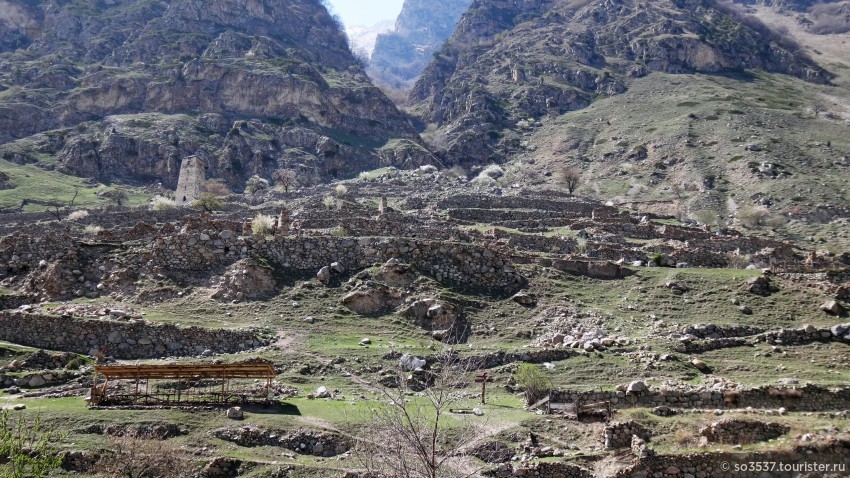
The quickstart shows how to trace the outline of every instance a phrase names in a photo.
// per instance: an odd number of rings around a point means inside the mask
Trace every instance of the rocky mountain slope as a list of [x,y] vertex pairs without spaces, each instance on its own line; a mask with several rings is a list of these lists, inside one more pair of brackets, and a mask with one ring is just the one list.
[[346,26],[346,33],[348,36],[351,47],[357,54],[360,54],[367,58],[371,57],[378,36],[392,30],[394,25],[393,21],[389,20],[385,20],[370,26],[355,25],[353,26]]
[[393,31],[378,36],[368,69],[370,76],[379,82],[392,88],[405,89],[410,88],[430,61],[432,56],[451,35],[455,28],[457,21],[470,5],[471,0],[442,0],[436,1],[406,0]]
[[389,164],[408,166],[431,162],[430,155],[422,148],[410,122],[370,81],[349,50],[345,36],[319,1],[251,0],[201,2],[193,0],[115,0],[33,1],[21,3],[0,2],[0,125],[0,156],[15,163],[31,163],[82,176],[175,184],[181,158],[194,153],[206,159],[208,176],[223,178],[238,191],[246,178],[254,174],[269,176],[277,168],[295,168],[306,183]]
[[845,185],[850,145],[845,142],[848,91],[844,76],[848,63],[844,35],[815,35],[810,29],[813,13],[804,4],[794,11],[786,6],[740,6],[711,2],[648,2],[646,9],[633,2],[523,2],[477,1],[463,17],[454,36],[425,71],[411,93],[414,109],[428,124],[428,140],[449,164],[462,164],[473,175],[490,162],[507,164],[505,175],[481,175],[481,186],[500,187],[558,182],[558,170],[568,166],[581,174],[580,194],[709,223],[746,222],[756,227],[778,228],[796,240],[817,236],[818,226],[808,221],[845,216],[848,199]]

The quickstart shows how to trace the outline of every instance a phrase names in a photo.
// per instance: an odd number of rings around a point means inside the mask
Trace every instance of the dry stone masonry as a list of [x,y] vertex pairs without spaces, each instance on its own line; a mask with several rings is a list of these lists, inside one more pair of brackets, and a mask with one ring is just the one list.
[[155,325],[140,321],[94,320],[5,311],[0,313],[0,340],[31,346],[91,355],[105,348],[106,354],[121,359],[144,359],[180,356],[197,356],[206,352],[218,354],[233,353],[250,350],[268,344],[271,340],[266,332],[258,330],[240,330],[210,329],[198,327],[180,327],[168,324]]

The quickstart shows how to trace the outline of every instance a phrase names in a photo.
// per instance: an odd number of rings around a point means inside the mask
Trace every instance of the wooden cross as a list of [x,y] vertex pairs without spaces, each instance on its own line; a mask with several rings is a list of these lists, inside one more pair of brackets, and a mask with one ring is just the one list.
[[482,383],[481,400],[481,404],[486,404],[486,383],[494,381],[490,376],[488,371],[479,371],[476,375],[474,379],[475,383]]

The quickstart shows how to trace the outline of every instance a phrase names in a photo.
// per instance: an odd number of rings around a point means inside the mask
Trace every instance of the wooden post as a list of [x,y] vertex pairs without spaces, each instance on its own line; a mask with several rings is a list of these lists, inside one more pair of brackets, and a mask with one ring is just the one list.
[[482,382],[481,401],[482,404],[486,404],[486,381]]

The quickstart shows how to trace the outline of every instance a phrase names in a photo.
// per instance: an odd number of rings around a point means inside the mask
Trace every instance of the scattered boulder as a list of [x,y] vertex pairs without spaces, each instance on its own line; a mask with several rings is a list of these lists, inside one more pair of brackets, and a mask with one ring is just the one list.
[[427,362],[423,360],[408,354],[406,354],[401,357],[400,361],[400,365],[404,371],[411,371],[422,370],[426,366]]
[[240,407],[230,407],[226,412],[227,418],[236,420],[240,420],[244,419],[244,413]]
[[343,304],[352,311],[360,315],[369,316],[379,315],[395,308],[401,303],[401,294],[394,290],[382,284],[378,284],[371,281],[363,284],[353,291],[344,296],[342,300]]
[[330,398],[331,394],[329,390],[324,386],[319,386],[314,394],[315,399],[316,398]]
[[765,297],[769,296],[773,293],[778,292],[779,288],[774,285],[768,276],[763,275],[761,276],[755,277],[748,280],[746,286],[747,291],[752,294]]
[[363,338],[359,343],[360,346],[366,346],[372,344],[372,341],[368,338]]
[[842,315],[847,312],[844,307],[836,301],[832,300],[821,305],[820,310],[831,315],[838,316]]
[[537,301],[536,296],[525,291],[520,291],[512,297],[513,301],[521,305],[529,307],[536,305]]
[[331,268],[328,266],[323,266],[317,273],[317,278],[320,282],[325,283],[329,282],[331,277]]
[[644,381],[635,381],[630,383],[626,389],[626,393],[638,393],[647,392],[648,388]]
[[745,315],[751,315],[753,314],[753,310],[749,307],[744,305],[742,305],[738,307],[739,312],[740,312]]
[[710,369],[707,364],[703,361],[695,358],[690,361],[693,366],[702,372],[706,373],[710,371]]

